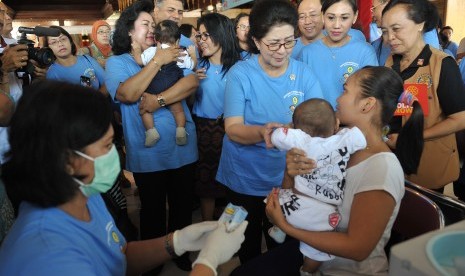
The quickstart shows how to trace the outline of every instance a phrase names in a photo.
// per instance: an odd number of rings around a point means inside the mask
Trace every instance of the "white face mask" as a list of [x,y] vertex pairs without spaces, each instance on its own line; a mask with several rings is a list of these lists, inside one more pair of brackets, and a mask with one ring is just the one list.
[[118,152],[117,151],[115,146],[113,143],[111,150],[107,153],[103,155],[93,158],[79,151],[74,151],[79,155],[85,158],[94,162],[94,177],[91,183],[86,184],[76,178],[75,180],[80,186],[80,189],[83,194],[88,197],[92,195],[102,193],[106,193],[114,184],[121,170]]

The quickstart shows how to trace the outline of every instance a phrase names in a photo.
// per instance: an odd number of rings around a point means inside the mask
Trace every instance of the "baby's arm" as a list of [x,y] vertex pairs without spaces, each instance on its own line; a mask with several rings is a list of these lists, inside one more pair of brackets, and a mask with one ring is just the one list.
[[271,136],[271,141],[273,145],[277,148],[282,151],[286,151],[289,150],[294,147],[301,148],[302,148],[302,144],[298,142],[302,140],[298,137],[300,132],[304,133],[300,130],[286,127],[281,127],[283,128],[278,128],[274,130]]
[[187,49],[188,54],[192,61],[192,65],[190,67],[191,70],[195,70],[193,69],[197,67],[198,60],[197,62],[196,50],[194,45],[190,45]]
[[195,51],[195,47],[192,45],[187,48],[187,50],[182,51],[182,53],[178,60],[177,64],[179,68],[184,69],[188,69],[193,70],[196,68],[197,64],[197,60]]

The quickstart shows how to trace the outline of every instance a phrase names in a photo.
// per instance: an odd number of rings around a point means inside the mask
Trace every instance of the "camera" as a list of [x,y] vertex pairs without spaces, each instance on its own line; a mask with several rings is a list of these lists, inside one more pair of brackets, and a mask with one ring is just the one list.
[[47,47],[39,48],[34,47],[34,41],[28,39],[26,35],[29,34],[34,34],[37,36],[59,36],[61,32],[57,29],[47,28],[38,26],[33,28],[23,27],[19,27],[18,30],[21,34],[18,44],[25,44],[28,46],[27,50],[28,54],[28,58],[27,65],[17,70],[17,72],[24,72],[32,75],[34,71],[34,66],[29,60],[31,59],[37,62],[40,67],[44,67],[48,66],[54,62],[55,58],[52,50]]

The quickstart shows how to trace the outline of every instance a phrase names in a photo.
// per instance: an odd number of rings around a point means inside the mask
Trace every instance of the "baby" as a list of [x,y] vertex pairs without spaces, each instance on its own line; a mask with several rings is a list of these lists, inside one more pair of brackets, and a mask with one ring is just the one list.
[[[195,68],[197,62],[194,45],[182,52],[177,62],[173,62],[163,66],[157,74],[152,80],[147,90],[152,94],[159,94],[169,88],[184,76],[182,68],[186,68],[191,70]],[[160,42],[162,48],[167,48],[173,46],[178,46],[180,37],[180,32],[178,26],[174,21],[168,20],[164,20],[155,26],[155,37],[156,41]],[[175,140],[177,145],[183,145],[187,144],[187,133],[185,129],[186,120],[183,108],[181,102],[171,103],[169,108],[174,117],[176,124],[176,136]],[[146,130],[145,135],[145,146],[150,147],[156,144],[160,138],[160,136],[157,130],[151,113],[145,113],[141,115],[144,126]],[[136,62],[140,65],[147,65],[155,55],[156,51],[156,47],[150,47],[142,53],[140,53],[140,47],[133,45],[134,55]]]
[[[314,98],[306,101],[297,106],[293,115],[293,129],[287,128],[278,128],[272,134],[271,140],[274,146],[281,150],[288,150],[295,147],[305,150],[307,157],[317,161],[317,167],[309,174],[296,176],[294,187],[282,187],[279,193],[279,199],[282,210],[288,222],[295,227],[311,231],[330,231],[335,229],[341,219],[337,207],[342,203],[347,165],[350,155],[356,151],[366,149],[366,140],[362,132],[356,127],[349,129],[345,128],[339,131],[339,122],[329,102]],[[304,261],[301,271],[301,275],[309,275],[317,270],[322,261],[330,260],[335,257],[317,250],[302,242],[300,242],[300,250],[304,256]],[[270,236],[280,243],[284,241],[286,234],[274,225],[269,231]]]

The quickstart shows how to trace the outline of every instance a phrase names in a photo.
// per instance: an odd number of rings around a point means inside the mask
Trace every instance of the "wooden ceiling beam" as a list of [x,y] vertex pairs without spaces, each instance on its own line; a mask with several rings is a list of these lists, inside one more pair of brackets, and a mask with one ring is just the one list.
[[62,11],[56,10],[58,11],[20,11],[16,13],[14,20],[74,20],[87,20],[91,19],[96,20],[104,18],[104,14],[99,10],[95,11],[85,10],[60,10]]

